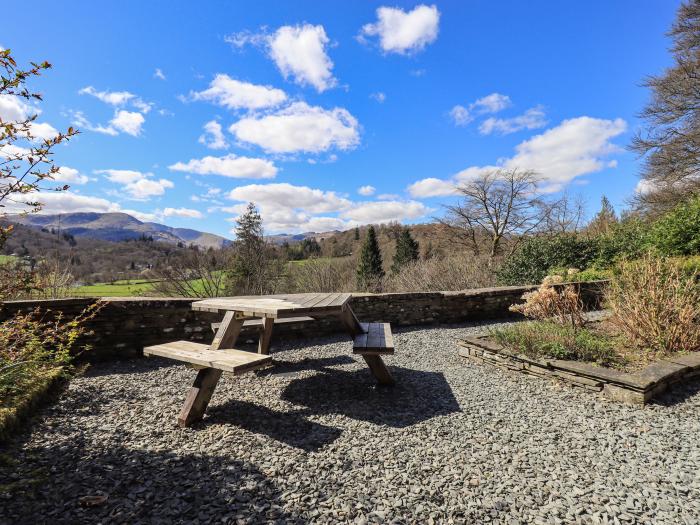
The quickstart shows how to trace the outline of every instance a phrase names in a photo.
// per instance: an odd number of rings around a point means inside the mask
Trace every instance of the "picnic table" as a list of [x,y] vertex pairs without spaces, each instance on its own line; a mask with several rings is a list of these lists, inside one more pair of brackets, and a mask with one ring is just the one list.
[[[210,345],[186,341],[179,341],[151,346],[144,349],[144,355],[165,357],[184,362],[199,370],[178,418],[178,424],[183,427],[188,426],[202,418],[223,371],[237,375],[271,365],[272,361],[269,351],[274,324],[291,320],[311,321],[330,316],[339,318],[354,342],[353,353],[362,355],[371,372],[381,385],[394,385],[394,380],[380,356],[394,354],[393,338],[389,323],[365,323],[358,320],[349,304],[351,293],[305,293],[261,296],[245,296],[214,298],[197,301],[192,304],[192,310],[223,314],[222,322],[216,325],[216,333]],[[235,349],[235,344],[244,324],[259,319],[260,332],[257,353]]]

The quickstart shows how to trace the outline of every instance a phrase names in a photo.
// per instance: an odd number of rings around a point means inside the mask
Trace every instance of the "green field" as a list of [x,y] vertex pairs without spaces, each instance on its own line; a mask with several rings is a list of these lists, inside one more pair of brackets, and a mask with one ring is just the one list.
[[111,283],[102,283],[91,285],[87,285],[75,288],[72,292],[76,295],[83,296],[106,297],[117,297],[140,296],[148,295],[153,289],[153,281],[145,280],[122,280]]

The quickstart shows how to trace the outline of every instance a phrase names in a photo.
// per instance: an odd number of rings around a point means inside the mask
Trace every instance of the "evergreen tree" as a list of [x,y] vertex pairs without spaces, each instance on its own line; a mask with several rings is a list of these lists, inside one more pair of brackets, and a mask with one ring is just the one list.
[[612,205],[606,196],[601,197],[601,208],[588,226],[589,233],[596,235],[603,235],[609,233],[612,226],[618,222],[618,218]]
[[359,227],[356,227],[354,231],[354,240],[356,240],[356,241],[360,240],[360,232]]
[[361,251],[359,263],[357,270],[357,283],[360,289],[367,290],[379,290],[382,278],[385,274],[383,268],[382,258],[379,246],[377,240],[376,232],[373,226],[369,226],[365,240]]
[[396,242],[396,252],[393,259],[392,270],[393,273],[398,273],[403,266],[419,259],[419,243],[412,238],[409,228],[403,228]]

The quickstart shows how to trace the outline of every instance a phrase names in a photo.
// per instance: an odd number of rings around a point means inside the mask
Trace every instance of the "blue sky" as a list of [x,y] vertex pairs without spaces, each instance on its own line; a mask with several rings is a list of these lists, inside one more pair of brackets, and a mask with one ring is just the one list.
[[[474,0],[420,4],[412,2],[256,2],[37,2],[33,21],[5,25],[0,41],[20,61],[49,60],[55,67],[31,85],[45,96],[38,122],[60,130],[74,123],[83,133],[56,153],[62,180],[72,185],[68,193],[45,195],[46,212],[126,210],[144,219],[231,236],[232,220],[249,199],[259,204],[268,232],[323,231],[392,220],[409,223],[424,222],[441,213],[441,205],[453,201],[453,186],[494,165],[538,170],[547,192],[567,191],[584,198],[593,214],[603,193],[620,209],[635,190],[640,161],[625,148],[640,123],[636,117],[649,95],[640,82],[670,64],[668,31],[680,2],[668,0],[559,2]],[[0,100],[0,114],[4,119],[34,111],[15,100]],[[18,22],[31,15],[17,11]]]

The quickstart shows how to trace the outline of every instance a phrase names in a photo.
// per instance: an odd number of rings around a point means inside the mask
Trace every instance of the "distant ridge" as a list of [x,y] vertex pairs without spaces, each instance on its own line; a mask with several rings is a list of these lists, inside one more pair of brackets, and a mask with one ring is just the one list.
[[75,237],[86,237],[114,242],[141,238],[143,236],[152,237],[154,241],[158,241],[174,244],[182,243],[186,246],[195,245],[204,248],[220,248],[232,242],[221,236],[192,229],[182,228],[176,228],[152,222],[143,222],[125,213],[67,213],[58,215],[31,214],[26,216],[12,215],[5,218],[6,222],[22,224],[34,228],[60,230]]

